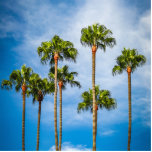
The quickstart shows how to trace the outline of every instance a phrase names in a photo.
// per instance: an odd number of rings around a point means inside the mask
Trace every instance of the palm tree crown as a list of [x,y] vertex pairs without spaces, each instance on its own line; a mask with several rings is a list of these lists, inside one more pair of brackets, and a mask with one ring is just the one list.
[[49,81],[48,80],[47,78],[41,79],[39,75],[35,73],[33,73],[30,78],[29,81],[29,90],[27,92],[27,96],[28,96],[32,95],[33,99],[33,102],[35,102],[35,100],[39,101],[39,91],[41,91],[43,96],[45,96],[47,94],[53,93],[54,91],[54,83]]
[[[101,90],[100,91],[99,86],[95,86],[95,91],[96,103],[102,110],[102,108],[106,108],[108,110],[112,109],[116,107],[116,102],[114,98],[111,98],[111,94],[110,91],[106,90]],[[90,109],[92,113],[93,109],[93,94],[92,89],[89,89],[89,91],[86,91],[82,93],[82,96],[83,102],[82,102],[78,104],[78,109],[77,107],[78,112],[86,110],[89,110]]]
[[63,59],[70,60],[75,62],[76,60],[76,59],[78,52],[76,48],[75,50],[73,43],[69,41],[65,41],[58,36],[56,34],[52,39],[51,41],[43,42],[42,43],[40,47],[38,47],[37,51],[39,56],[41,57],[41,62],[43,63],[47,63],[45,62],[50,61],[50,65],[53,65],[54,63],[54,56],[55,52],[58,53],[59,57],[59,60],[63,61]]
[[[74,80],[74,77],[78,75],[78,73],[76,72],[69,72],[69,67],[66,65],[61,68],[58,68],[57,73],[57,75],[58,81],[62,81],[63,83],[62,89],[65,89],[66,84],[68,83],[72,86],[70,87],[76,86],[80,88],[81,86],[79,82]],[[51,81],[53,81],[55,79],[55,75],[54,74],[55,70],[53,66],[50,70],[50,73],[48,74]]]
[[93,26],[88,26],[87,28],[83,28],[81,31],[81,36],[80,40],[82,45],[92,47],[94,45],[98,48],[103,49],[104,51],[106,50],[106,46],[113,47],[116,43],[115,37],[114,39],[112,36],[112,31],[108,29],[103,25],[95,24],[91,25]]
[[15,70],[10,74],[9,79],[10,80],[3,80],[1,85],[2,89],[4,89],[2,88],[9,90],[10,88],[11,90],[13,85],[15,86],[15,90],[18,92],[21,88],[24,82],[25,84],[26,82],[26,86],[28,86],[30,77],[31,76],[33,71],[32,70],[30,67],[26,67],[25,63],[21,68],[21,70]]
[[130,67],[132,72],[134,72],[136,68],[143,65],[146,61],[146,60],[145,56],[138,54],[137,50],[135,49],[128,49],[124,48],[122,52],[122,55],[118,56],[116,60],[117,65],[115,65],[112,71],[112,73],[113,75],[120,74],[124,71],[128,70],[127,69],[127,67]]

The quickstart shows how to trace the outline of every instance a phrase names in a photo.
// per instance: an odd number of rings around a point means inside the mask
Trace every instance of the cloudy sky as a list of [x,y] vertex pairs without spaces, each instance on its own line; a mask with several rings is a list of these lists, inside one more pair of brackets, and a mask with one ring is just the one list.
[[[114,65],[116,57],[121,54],[121,50],[125,47],[130,49],[135,48],[142,54],[146,56],[147,60],[146,64],[142,67],[137,69],[132,76],[132,129],[131,150],[150,150],[151,144],[151,102],[150,95],[151,87],[151,66],[150,68],[151,60],[151,37],[150,33],[151,19],[150,0],[92,0],[70,0],[21,0],[2,0],[0,3],[0,57],[1,61],[0,68],[0,82],[4,79],[8,79],[11,72],[15,69],[20,69],[23,64],[32,67],[34,71],[43,77],[47,77],[49,69],[49,65],[41,65],[37,52],[37,47],[41,45],[41,42],[50,40],[56,34],[65,40],[71,41],[78,50],[79,54],[77,59],[77,63],[70,63],[65,61],[59,64],[59,68],[66,64],[69,65],[71,71],[75,71],[79,73],[77,79],[82,85],[82,89],[68,87],[63,93],[63,150],[91,150],[92,146],[92,116],[90,111],[83,112],[79,114],[77,112],[77,104],[82,101],[81,96],[82,92],[91,88],[91,58],[91,49],[87,47],[83,47],[80,42],[81,29],[95,23],[102,24],[113,31],[113,35],[116,39],[117,45],[112,48],[107,48],[105,54],[102,49],[97,51],[96,60],[96,83],[102,89],[107,89],[112,92],[112,97],[116,99],[117,103],[117,109],[109,111],[104,109],[98,111],[97,149],[98,150],[127,150],[128,128],[128,106],[127,73],[113,77],[111,72]],[[22,104],[22,98],[21,93],[16,93],[13,89],[12,91],[0,90],[0,150],[21,150]],[[54,146],[55,142],[54,138],[53,101],[53,96],[46,96],[42,105],[40,135],[40,150],[54,150]],[[32,104],[32,98],[26,99],[25,146],[26,150],[36,150],[36,145],[37,122],[38,116],[38,103]]]

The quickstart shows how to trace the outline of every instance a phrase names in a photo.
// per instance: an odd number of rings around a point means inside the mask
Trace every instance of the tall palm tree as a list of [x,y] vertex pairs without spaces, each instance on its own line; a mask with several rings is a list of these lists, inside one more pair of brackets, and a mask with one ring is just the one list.
[[42,63],[46,63],[48,60],[51,66],[55,64],[55,84],[54,101],[54,118],[55,136],[55,140],[56,150],[58,150],[58,142],[57,125],[57,74],[58,60],[63,61],[64,59],[74,61],[75,63],[77,54],[78,54],[77,49],[75,49],[73,44],[69,41],[65,41],[58,36],[56,34],[52,39],[51,41],[43,42],[42,43],[40,47],[38,47],[37,51],[39,56],[41,57],[41,61]]
[[[101,90],[100,91],[99,86],[95,86],[95,97],[96,101],[95,110],[96,119],[95,120],[96,126],[96,130],[95,134],[97,134],[97,113],[98,107],[101,109],[106,108],[104,109],[110,110],[116,108],[116,102],[114,98],[111,98],[111,94],[110,91],[106,90]],[[83,101],[78,104],[78,109],[77,107],[78,113],[82,111],[87,110],[85,111],[90,110],[92,113],[93,111],[93,93],[92,89],[89,89],[89,91],[86,91],[82,93],[82,97]]]
[[27,92],[27,96],[28,96],[32,95],[33,99],[33,103],[35,103],[36,99],[39,103],[38,116],[37,132],[37,142],[36,149],[38,152],[39,148],[39,144],[40,130],[40,125],[41,109],[41,103],[43,100],[45,95],[48,94],[53,93],[54,91],[54,83],[47,80],[47,78],[41,79],[38,74],[34,73],[33,73],[30,78],[29,81],[29,90]]
[[113,47],[116,43],[115,38],[112,37],[112,31],[106,28],[104,25],[95,24],[91,26],[89,26],[86,28],[82,28],[81,33],[81,38],[80,40],[82,45],[91,47],[92,49],[92,81],[93,99],[93,149],[95,152],[96,148],[96,140],[95,127],[96,129],[95,122],[96,119],[95,114],[95,103],[96,105],[95,96],[95,57],[97,49],[103,49],[104,53],[106,50],[106,46]]
[[1,88],[8,89],[6,90],[12,89],[13,85],[15,88],[16,92],[18,92],[22,89],[23,100],[23,104],[22,121],[22,149],[24,152],[25,148],[25,96],[27,89],[27,85],[28,87],[30,77],[32,74],[32,69],[30,67],[26,67],[26,65],[23,65],[21,68],[21,70],[15,70],[10,74],[9,79],[10,80],[3,80],[1,86]]
[[146,62],[146,58],[142,55],[138,54],[137,50],[135,49],[128,49],[124,48],[122,51],[122,55],[118,56],[116,60],[116,64],[117,63],[114,67],[112,71],[113,76],[117,74],[120,74],[124,72],[122,71],[126,71],[128,74],[128,100],[129,112],[128,116],[129,114],[129,118],[128,135],[128,151],[130,151],[131,134],[131,72],[133,73],[137,68],[137,67],[141,66]]
[[[59,69],[58,67],[57,74],[59,88],[60,102],[60,115],[59,113],[60,118],[59,131],[59,151],[61,151],[62,135],[62,90],[65,89],[67,83],[68,83],[72,86],[70,87],[76,86],[80,88],[81,86],[79,82],[74,80],[74,77],[78,75],[78,73],[76,72],[69,72],[69,67],[66,65],[61,68]],[[55,78],[55,69],[53,66],[50,70],[49,77],[51,80],[52,82]]]

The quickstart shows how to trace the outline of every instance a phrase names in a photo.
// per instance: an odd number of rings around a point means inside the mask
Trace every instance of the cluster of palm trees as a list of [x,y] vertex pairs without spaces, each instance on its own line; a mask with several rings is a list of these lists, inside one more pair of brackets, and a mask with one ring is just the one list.
[[[33,72],[32,68],[28,67],[25,65],[22,66],[21,70],[14,70],[9,77],[9,80],[2,80],[1,87],[8,90],[14,87],[18,93],[22,89],[23,103],[22,126],[22,150],[25,150],[25,140],[24,142],[25,134],[25,97],[33,96],[33,102],[38,101],[39,103],[38,117],[37,132],[37,141],[36,150],[39,150],[40,125],[41,107],[41,103],[43,99],[46,94],[54,94],[54,117],[55,139],[55,146],[57,151],[60,150],[61,152],[62,138],[62,90],[66,88],[67,82],[72,86],[70,87],[76,86],[80,88],[81,86],[79,82],[74,79],[79,74],[76,72],[69,72],[69,67],[66,65],[61,68],[58,68],[59,61],[66,60],[76,62],[76,58],[78,53],[77,49],[73,47],[75,46],[69,41],[65,41],[58,36],[56,34],[50,41],[42,42],[40,47],[38,47],[37,52],[41,59],[41,63],[45,64],[49,63],[50,67],[50,70],[48,74],[48,78],[41,78],[38,74]],[[97,112],[98,108],[105,108],[109,110],[116,108],[116,103],[115,99],[111,97],[110,91],[106,90],[100,90],[99,85],[95,85],[95,71],[96,51],[99,49],[106,51],[106,47],[112,47],[116,44],[116,40],[112,36],[112,31],[108,29],[103,25],[96,24],[86,27],[81,30],[81,36],[80,40],[82,45],[92,47],[92,89],[89,89],[89,91],[85,91],[82,95],[83,102],[79,103],[77,109],[79,113],[82,110],[90,110],[93,114],[93,150],[96,150],[97,119]],[[128,139],[128,150],[130,150],[131,130],[131,72],[133,73],[137,67],[142,65],[146,62],[146,58],[142,55],[139,55],[136,49],[128,49],[124,48],[121,55],[116,59],[116,64],[112,70],[113,75],[117,74],[121,74],[123,71],[127,71],[128,75],[128,90],[129,116]],[[58,142],[57,119],[57,91],[59,87],[59,108],[59,144]]]

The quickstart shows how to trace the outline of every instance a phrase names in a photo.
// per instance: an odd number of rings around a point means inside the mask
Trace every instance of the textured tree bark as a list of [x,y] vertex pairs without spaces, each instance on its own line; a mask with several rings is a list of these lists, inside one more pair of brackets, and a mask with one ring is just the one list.
[[25,151],[25,98],[26,86],[24,83],[22,86],[23,100],[23,106],[22,119],[22,151]]
[[37,132],[37,144],[36,149],[38,152],[39,148],[39,142],[40,132],[39,134],[40,130],[40,123],[41,109],[41,101],[39,101],[39,106],[38,115],[38,119]]
[[95,116],[96,128],[96,137],[97,135],[97,118],[98,106],[96,102],[95,109]]
[[59,151],[61,151],[62,135],[62,86],[59,85],[60,101],[60,121],[59,134]]
[[[92,83],[93,97],[93,151],[96,151],[96,122],[95,107],[96,102],[95,99],[95,61],[96,47],[94,45],[92,48]],[[95,47],[95,49],[93,48]]]
[[55,62],[55,86],[54,101],[54,120],[55,134],[55,139],[56,151],[58,151],[58,140],[57,125],[57,70],[58,58],[58,54],[55,54],[54,58]]
[[130,151],[131,135],[131,70],[127,70],[128,72],[128,101],[129,111],[128,115],[129,113],[129,120],[128,133],[128,151]]

